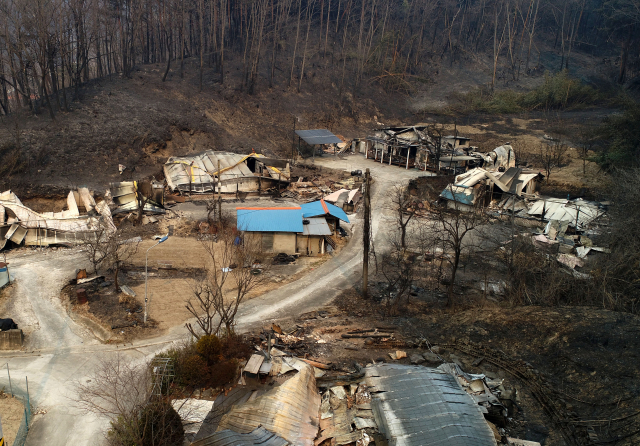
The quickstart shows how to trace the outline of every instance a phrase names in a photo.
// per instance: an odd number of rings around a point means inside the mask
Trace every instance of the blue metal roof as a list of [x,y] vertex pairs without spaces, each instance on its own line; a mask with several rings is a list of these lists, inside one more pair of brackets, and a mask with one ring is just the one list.
[[262,232],[284,232],[303,233],[302,210],[298,208],[237,208],[237,229],[241,231]]
[[[347,223],[350,223],[348,218],[345,212],[340,208],[334,205],[327,203],[322,200],[303,204],[301,206],[304,218],[326,215],[331,215]],[[323,202],[327,209],[327,211],[323,206]]]

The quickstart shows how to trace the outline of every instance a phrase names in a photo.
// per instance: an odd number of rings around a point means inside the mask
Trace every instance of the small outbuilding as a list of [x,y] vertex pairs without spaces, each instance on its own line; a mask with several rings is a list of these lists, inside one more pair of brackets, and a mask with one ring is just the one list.
[[301,207],[284,207],[280,208],[272,207],[237,207],[237,229],[244,232],[246,239],[251,239],[260,243],[262,252],[271,253],[283,253],[292,255],[297,253],[297,233],[303,233],[303,221]]

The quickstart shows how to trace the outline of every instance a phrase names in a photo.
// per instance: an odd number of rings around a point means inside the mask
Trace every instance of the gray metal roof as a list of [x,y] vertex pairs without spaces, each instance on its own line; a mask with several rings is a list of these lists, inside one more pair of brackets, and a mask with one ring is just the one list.
[[324,217],[311,217],[303,219],[309,221],[308,225],[303,223],[303,235],[333,235]]
[[325,129],[315,129],[313,130],[295,130],[296,134],[300,137],[306,142],[311,145],[326,144],[331,144],[335,143],[338,144],[344,142],[341,140],[331,132]]
[[256,445],[265,446],[286,446],[290,443],[261,426],[249,433],[238,433],[228,429],[223,430],[215,433],[211,436],[199,441],[192,443],[193,446],[252,446]]
[[365,380],[373,395],[372,406],[376,421],[381,431],[387,437],[390,446],[496,446],[494,435],[485,420],[480,408],[461,387],[453,376],[441,370],[425,367],[394,364],[383,364],[366,367]]

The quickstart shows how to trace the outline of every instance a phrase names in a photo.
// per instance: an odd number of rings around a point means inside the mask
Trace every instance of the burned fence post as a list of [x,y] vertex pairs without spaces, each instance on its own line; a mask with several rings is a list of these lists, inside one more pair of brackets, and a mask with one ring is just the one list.
[[363,244],[363,285],[362,292],[365,299],[368,297],[368,265],[369,259],[370,237],[370,171],[368,167],[365,172],[365,181],[364,212]]

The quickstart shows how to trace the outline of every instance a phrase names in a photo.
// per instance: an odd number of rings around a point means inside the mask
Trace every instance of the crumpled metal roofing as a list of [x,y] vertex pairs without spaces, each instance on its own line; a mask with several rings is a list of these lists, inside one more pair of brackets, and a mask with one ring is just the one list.
[[379,429],[387,438],[390,446],[433,446],[437,445],[456,446],[496,446],[494,436],[483,416],[480,408],[461,387],[453,376],[441,370],[426,367],[395,364],[383,364],[366,367],[365,372],[365,380],[373,395],[372,407]]
[[306,365],[295,375],[280,386],[271,390],[265,394],[232,409],[221,419],[217,432],[227,429],[240,433],[248,433],[261,426],[283,438],[295,446],[312,446],[318,430],[319,421],[320,396],[317,390],[313,367]]
[[596,203],[590,202],[582,199],[572,200],[553,198],[548,198],[535,201],[527,213],[531,215],[542,215],[544,211],[544,219],[550,221],[555,220],[568,223],[572,227],[576,227],[576,219],[578,229],[585,227],[599,217],[605,214],[604,210],[600,209]]
[[286,446],[290,443],[261,426],[248,433],[239,433],[226,429],[216,433],[204,439],[192,443],[191,446]]
[[305,218],[320,216],[325,215],[330,215],[339,219],[349,224],[349,220],[343,209],[329,203],[326,203],[324,200],[314,201],[315,202],[306,203],[301,205],[302,211]]
[[[262,158],[261,154],[254,153],[247,155],[225,152],[207,151],[198,155],[181,157],[170,157],[164,165],[165,178],[170,189],[197,192],[210,192],[214,190],[216,176],[220,176],[223,192],[235,192],[237,186],[240,191],[244,190],[242,181],[236,184],[238,178],[248,178],[253,182],[257,182],[258,177],[250,170],[245,161],[249,158]],[[279,175],[284,182],[289,180],[288,174],[272,166],[267,166],[267,172],[263,172],[263,178],[268,175],[272,178],[277,180]],[[220,172],[218,172],[218,161],[220,161]],[[234,180],[233,184],[227,184],[229,180]]]
[[326,144],[338,144],[344,142],[328,130],[324,129],[315,129],[313,130],[295,130],[296,134],[306,142],[311,145]]
[[307,224],[303,224],[303,235],[333,235],[324,217],[310,217],[305,219],[310,222]]
[[237,216],[237,229],[241,231],[258,232],[288,232],[303,233],[302,211],[300,207],[292,207],[290,208],[236,208]]

